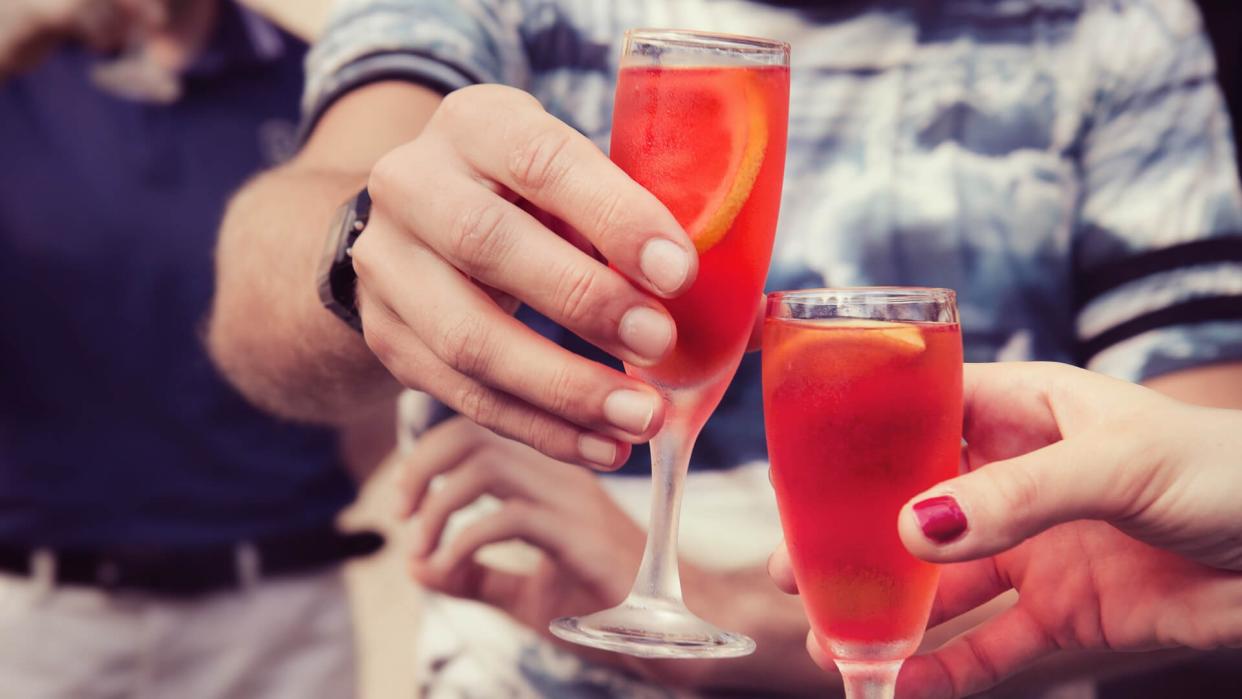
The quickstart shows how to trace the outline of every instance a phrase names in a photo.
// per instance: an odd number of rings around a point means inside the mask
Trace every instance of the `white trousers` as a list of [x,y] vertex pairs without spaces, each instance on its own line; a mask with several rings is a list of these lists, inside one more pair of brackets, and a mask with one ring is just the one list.
[[327,572],[261,581],[249,589],[219,593],[183,602],[130,593],[113,594],[82,587],[50,587],[29,579],[0,574],[0,697],[18,699],[330,699],[353,697],[355,690],[355,665],[352,624],[343,579],[339,568]]

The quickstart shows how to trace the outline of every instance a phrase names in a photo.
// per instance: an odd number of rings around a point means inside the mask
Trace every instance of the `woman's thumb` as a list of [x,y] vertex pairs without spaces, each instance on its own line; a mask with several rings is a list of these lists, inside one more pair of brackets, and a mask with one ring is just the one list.
[[900,511],[898,525],[903,543],[913,555],[932,562],[951,562],[980,558],[1004,551],[1057,524],[1080,519],[1108,519],[1125,512],[1125,484],[1126,470],[1106,460],[1093,445],[1085,449],[1080,444],[1089,440],[1061,441],[1021,456],[991,463],[969,473],[941,483],[909,500]]

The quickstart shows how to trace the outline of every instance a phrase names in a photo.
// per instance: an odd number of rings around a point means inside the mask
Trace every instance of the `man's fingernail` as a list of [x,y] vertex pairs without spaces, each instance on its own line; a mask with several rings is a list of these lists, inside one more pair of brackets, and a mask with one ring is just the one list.
[[644,392],[624,389],[614,391],[608,395],[603,404],[603,412],[606,420],[615,427],[635,435],[640,435],[646,431],[650,425],[657,406],[657,396]]
[[668,240],[661,238],[653,238],[642,247],[639,261],[640,269],[648,281],[659,291],[670,295],[680,289],[688,277],[691,264],[689,254],[679,246]]
[[618,333],[621,340],[630,350],[641,357],[653,362],[663,357],[673,340],[674,328],[670,318],[656,310],[645,306],[638,306],[625,313],[620,322]]
[[912,507],[918,525],[927,538],[939,544],[946,544],[958,538],[966,531],[967,523],[965,516],[955,499],[949,496],[938,496],[915,503]]
[[580,436],[579,443],[579,452],[583,459],[594,464],[605,467],[612,467],[616,459],[617,453],[615,441],[594,435],[588,434]]

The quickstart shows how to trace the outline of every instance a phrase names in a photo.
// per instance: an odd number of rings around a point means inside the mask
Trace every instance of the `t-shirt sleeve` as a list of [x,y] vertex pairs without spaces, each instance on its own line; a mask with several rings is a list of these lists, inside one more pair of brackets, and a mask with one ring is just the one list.
[[443,93],[477,83],[501,83],[525,88],[528,81],[528,63],[519,32],[524,10],[518,0],[338,0],[324,31],[307,58],[302,133],[306,137],[327,108],[340,97],[361,86],[383,80],[403,80],[421,84]]
[[1208,363],[1242,360],[1242,194],[1233,153],[1231,128],[1216,79],[1214,60],[1196,11],[1187,2],[1100,3],[1114,13],[1107,28],[1087,22],[1081,29],[1092,44],[1092,60],[1097,77],[1080,154],[1083,187],[1074,242],[1076,325],[1079,358],[1088,368],[1135,381]]

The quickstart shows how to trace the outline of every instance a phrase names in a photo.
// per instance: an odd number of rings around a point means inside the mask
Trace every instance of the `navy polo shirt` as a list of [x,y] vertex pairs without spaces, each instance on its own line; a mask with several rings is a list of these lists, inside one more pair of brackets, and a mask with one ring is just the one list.
[[354,495],[331,432],[282,422],[251,407],[212,369],[201,335],[213,287],[213,252],[218,224],[229,196],[250,176],[292,152],[305,46],[229,3],[222,3],[221,19],[208,48],[186,75],[184,98],[169,107],[129,102],[96,90],[87,75],[95,59],[85,51],[65,49],[33,72],[0,86],[0,544],[86,548],[179,547],[228,542],[329,524]]

